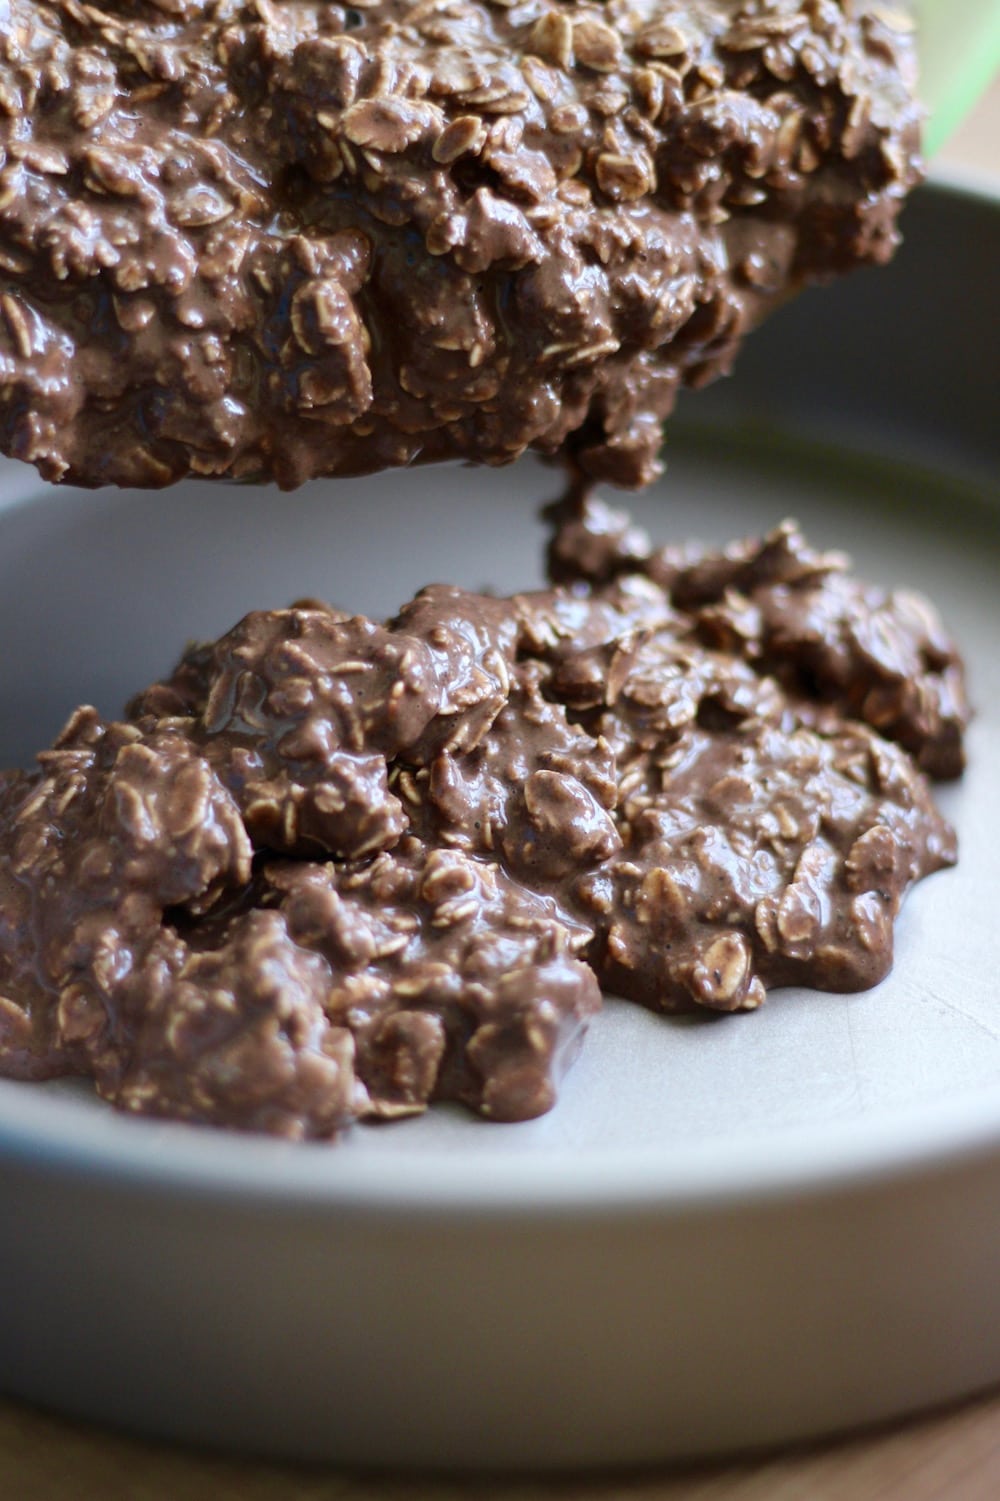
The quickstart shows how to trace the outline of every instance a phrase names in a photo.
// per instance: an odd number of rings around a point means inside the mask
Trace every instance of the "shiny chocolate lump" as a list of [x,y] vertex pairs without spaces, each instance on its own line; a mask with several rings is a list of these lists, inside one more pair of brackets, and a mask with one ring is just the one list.
[[905,12],[875,0],[580,0],[159,0],[0,0],[0,451],[35,464],[48,480],[159,487],[191,474],[297,485],[309,478],[452,457],[504,464],[530,446],[549,454],[567,446],[584,473],[630,487],[656,475],[662,424],[682,383],[698,386],[728,369],[744,332],[799,286],[892,254],[899,207],[919,173],[913,30]]
[[911,883],[955,859],[955,837],[932,803],[926,778],[958,775],[967,713],[960,660],[930,605],[911,593],[888,594],[853,580],[841,555],[815,553],[792,525],[721,551],[661,549],[598,500],[579,492],[554,509],[553,588],[502,600],[434,585],[385,625],[313,602],[248,616],[218,642],[189,648],[171,677],[140,693],[117,723],[81,707],[33,771],[8,773],[0,783],[0,1072],[19,1078],[91,1075],[101,1095],[125,1110],[298,1136],[332,1136],[357,1118],[403,1116],[450,1098],[501,1121],[547,1111],[605,988],[654,1009],[751,1010],[769,987],[792,983],[846,991],[873,985],[890,969],[894,918]]

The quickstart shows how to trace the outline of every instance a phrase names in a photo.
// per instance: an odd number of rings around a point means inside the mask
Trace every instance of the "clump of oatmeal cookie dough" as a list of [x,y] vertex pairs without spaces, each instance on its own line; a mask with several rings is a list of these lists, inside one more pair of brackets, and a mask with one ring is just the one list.
[[840,555],[815,553],[792,524],[721,551],[662,549],[595,499],[579,495],[559,508],[550,559],[560,585],[502,600],[435,585],[384,624],[315,603],[251,614],[218,641],[190,648],[171,676],[140,693],[117,722],[80,708],[35,767],[0,779],[0,1073],[29,1080],[74,1073],[92,1077],[101,1096],[130,1111],[295,1136],[331,1137],[359,1119],[412,1115],[436,1100],[457,1100],[495,1120],[521,1120],[549,1110],[605,988],[653,1009],[754,1010],[770,986],[798,983],[842,991],[874,985],[892,965],[893,921],[911,884],[955,859],[955,836],[934,806],[926,777],[958,774],[967,712],[960,660],[929,603],[857,583]]
[[803,284],[891,256],[900,206],[919,174],[915,52],[908,16],[876,0],[606,0],[361,0],[350,6],[306,0],[8,0],[0,41],[0,451],[35,464],[48,480],[159,487],[189,475],[299,484],[310,478],[455,458],[502,465],[526,450],[570,450],[585,474],[634,487],[657,474],[662,425],[682,384],[698,386],[729,369],[744,332]]

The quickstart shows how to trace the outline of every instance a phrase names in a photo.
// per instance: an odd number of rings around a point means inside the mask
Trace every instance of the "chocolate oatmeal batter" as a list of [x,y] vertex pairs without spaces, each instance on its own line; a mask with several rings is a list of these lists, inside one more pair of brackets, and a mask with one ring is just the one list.
[[162,486],[190,474],[294,484],[444,457],[504,464],[528,447],[568,456],[579,479],[553,513],[549,590],[502,600],[435,585],[383,624],[313,602],[248,616],[219,641],[196,647],[112,723],[81,707],[34,770],[0,777],[0,1072],[27,1080],[82,1073],[120,1109],[300,1137],[331,1137],[359,1118],[404,1116],[449,1098],[502,1121],[546,1112],[606,988],[655,1009],[753,1010],[771,985],[872,986],[891,966],[893,921],[910,884],[955,859],[954,836],[931,802],[926,776],[958,775],[967,714],[960,661],[927,602],[857,584],[840,556],[815,554],[791,525],[718,553],[653,549],[645,535],[586,492],[591,476],[635,487],[657,474],[661,427],[679,389],[727,371],[744,331],[805,282],[890,257],[900,205],[919,174],[912,35],[906,16],[874,0],[607,0],[354,0],[350,6],[303,0],[0,0],[0,447],[57,481]]
[[298,485],[306,479],[454,457],[500,465],[530,446],[550,454],[568,445],[586,474],[635,487],[657,474],[662,424],[682,383],[698,386],[728,369],[744,332],[800,285],[892,254],[898,208],[919,174],[913,28],[904,12],[879,0],[606,0],[352,0],[0,0],[0,451],[34,463],[48,480],[160,487],[190,474]]
[[386,625],[313,603],[248,616],[219,641],[190,649],[171,677],[140,694],[117,723],[80,708],[33,772],[10,772],[0,782],[0,1072],[24,1079],[79,1072],[121,1109],[298,1136],[331,1136],[358,1118],[412,1114],[436,1099],[457,1099],[495,1120],[518,1120],[547,1111],[605,988],[655,1009],[753,1010],[769,986],[796,983],[846,991],[875,984],[891,966],[893,921],[910,884],[955,859],[955,838],[931,801],[925,774],[957,775],[967,714],[960,662],[930,605],[911,594],[887,594],[852,580],[841,556],[814,553],[792,525],[720,552],[655,549],[628,521],[582,493],[560,506],[550,555],[560,586],[501,600],[438,585],[423,591]]

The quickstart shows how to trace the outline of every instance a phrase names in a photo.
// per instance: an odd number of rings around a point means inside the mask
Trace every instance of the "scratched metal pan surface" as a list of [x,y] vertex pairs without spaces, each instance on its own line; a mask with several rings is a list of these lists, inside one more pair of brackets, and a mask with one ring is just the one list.
[[[968,776],[941,796],[961,835],[961,863],[914,892],[899,924],[895,972],[878,990],[849,997],[778,991],[759,1014],[708,1021],[665,1020],[609,1000],[550,1116],[502,1127],[449,1108],[385,1128],[358,1128],[343,1144],[296,1146],[117,1116],[77,1083],[0,1084],[0,1390],[64,1411],[190,1441],[355,1464],[509,1468],[630,1463],[789,1441],[916,1409],[1000,1381],[1000,604],[999,201],[943,186],[923,191],[907,213],[907,246],[891,269],[805,296],[752,338],[733,380],[685,403],[670,435],[668,477],[634,509],[658,537],[728,539],[796,515],[815,544],[848,548],[863,576],[930,592],[967,650],[976,706]],[[188,636],[219,633],[247,609],[318,594],[364,611],[386,612],[431,578],[506,590],[539,580],[538,501],[555,491],[555,473],[530,461],[500,474],[451,468],[311,488],[296,495],[190,486],[157,496],[48,491],[12,464],[0,470],[0,758],[24,762],[81,699],[110,711],[170,663]]]

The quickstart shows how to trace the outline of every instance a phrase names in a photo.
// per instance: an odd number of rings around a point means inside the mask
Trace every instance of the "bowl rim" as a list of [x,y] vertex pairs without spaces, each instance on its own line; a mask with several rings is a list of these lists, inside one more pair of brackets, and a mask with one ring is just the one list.
[[[55,1100],[44,1087],[0,1080],[0,1171],[18,1168],[38,1176],[147,1198],[208,1197],[219,1208],[284,1208],[323,1214],[476,1221],[493,1217],[534,1219],[595,1218],[626,1213],[667,1217],[732,1211],[763,1203],[798,1201],[957,1171],[981,1162],[1000,1162],[1000,1086],[849,1120],[819,1122],[784,1132],[751,1133],[735,1143],[727,1137],[679,1143],[675,1155],[645,1146],[573,1153],[570,1149],[534,1154],[492,1151],[486,1160],[434,1148],[392,1156],[339,1153],[336,1142],[287,1142],[173,1122],[124,1117],[97,1100]],[[489,1131],[506,1128],[474,1122]]]

